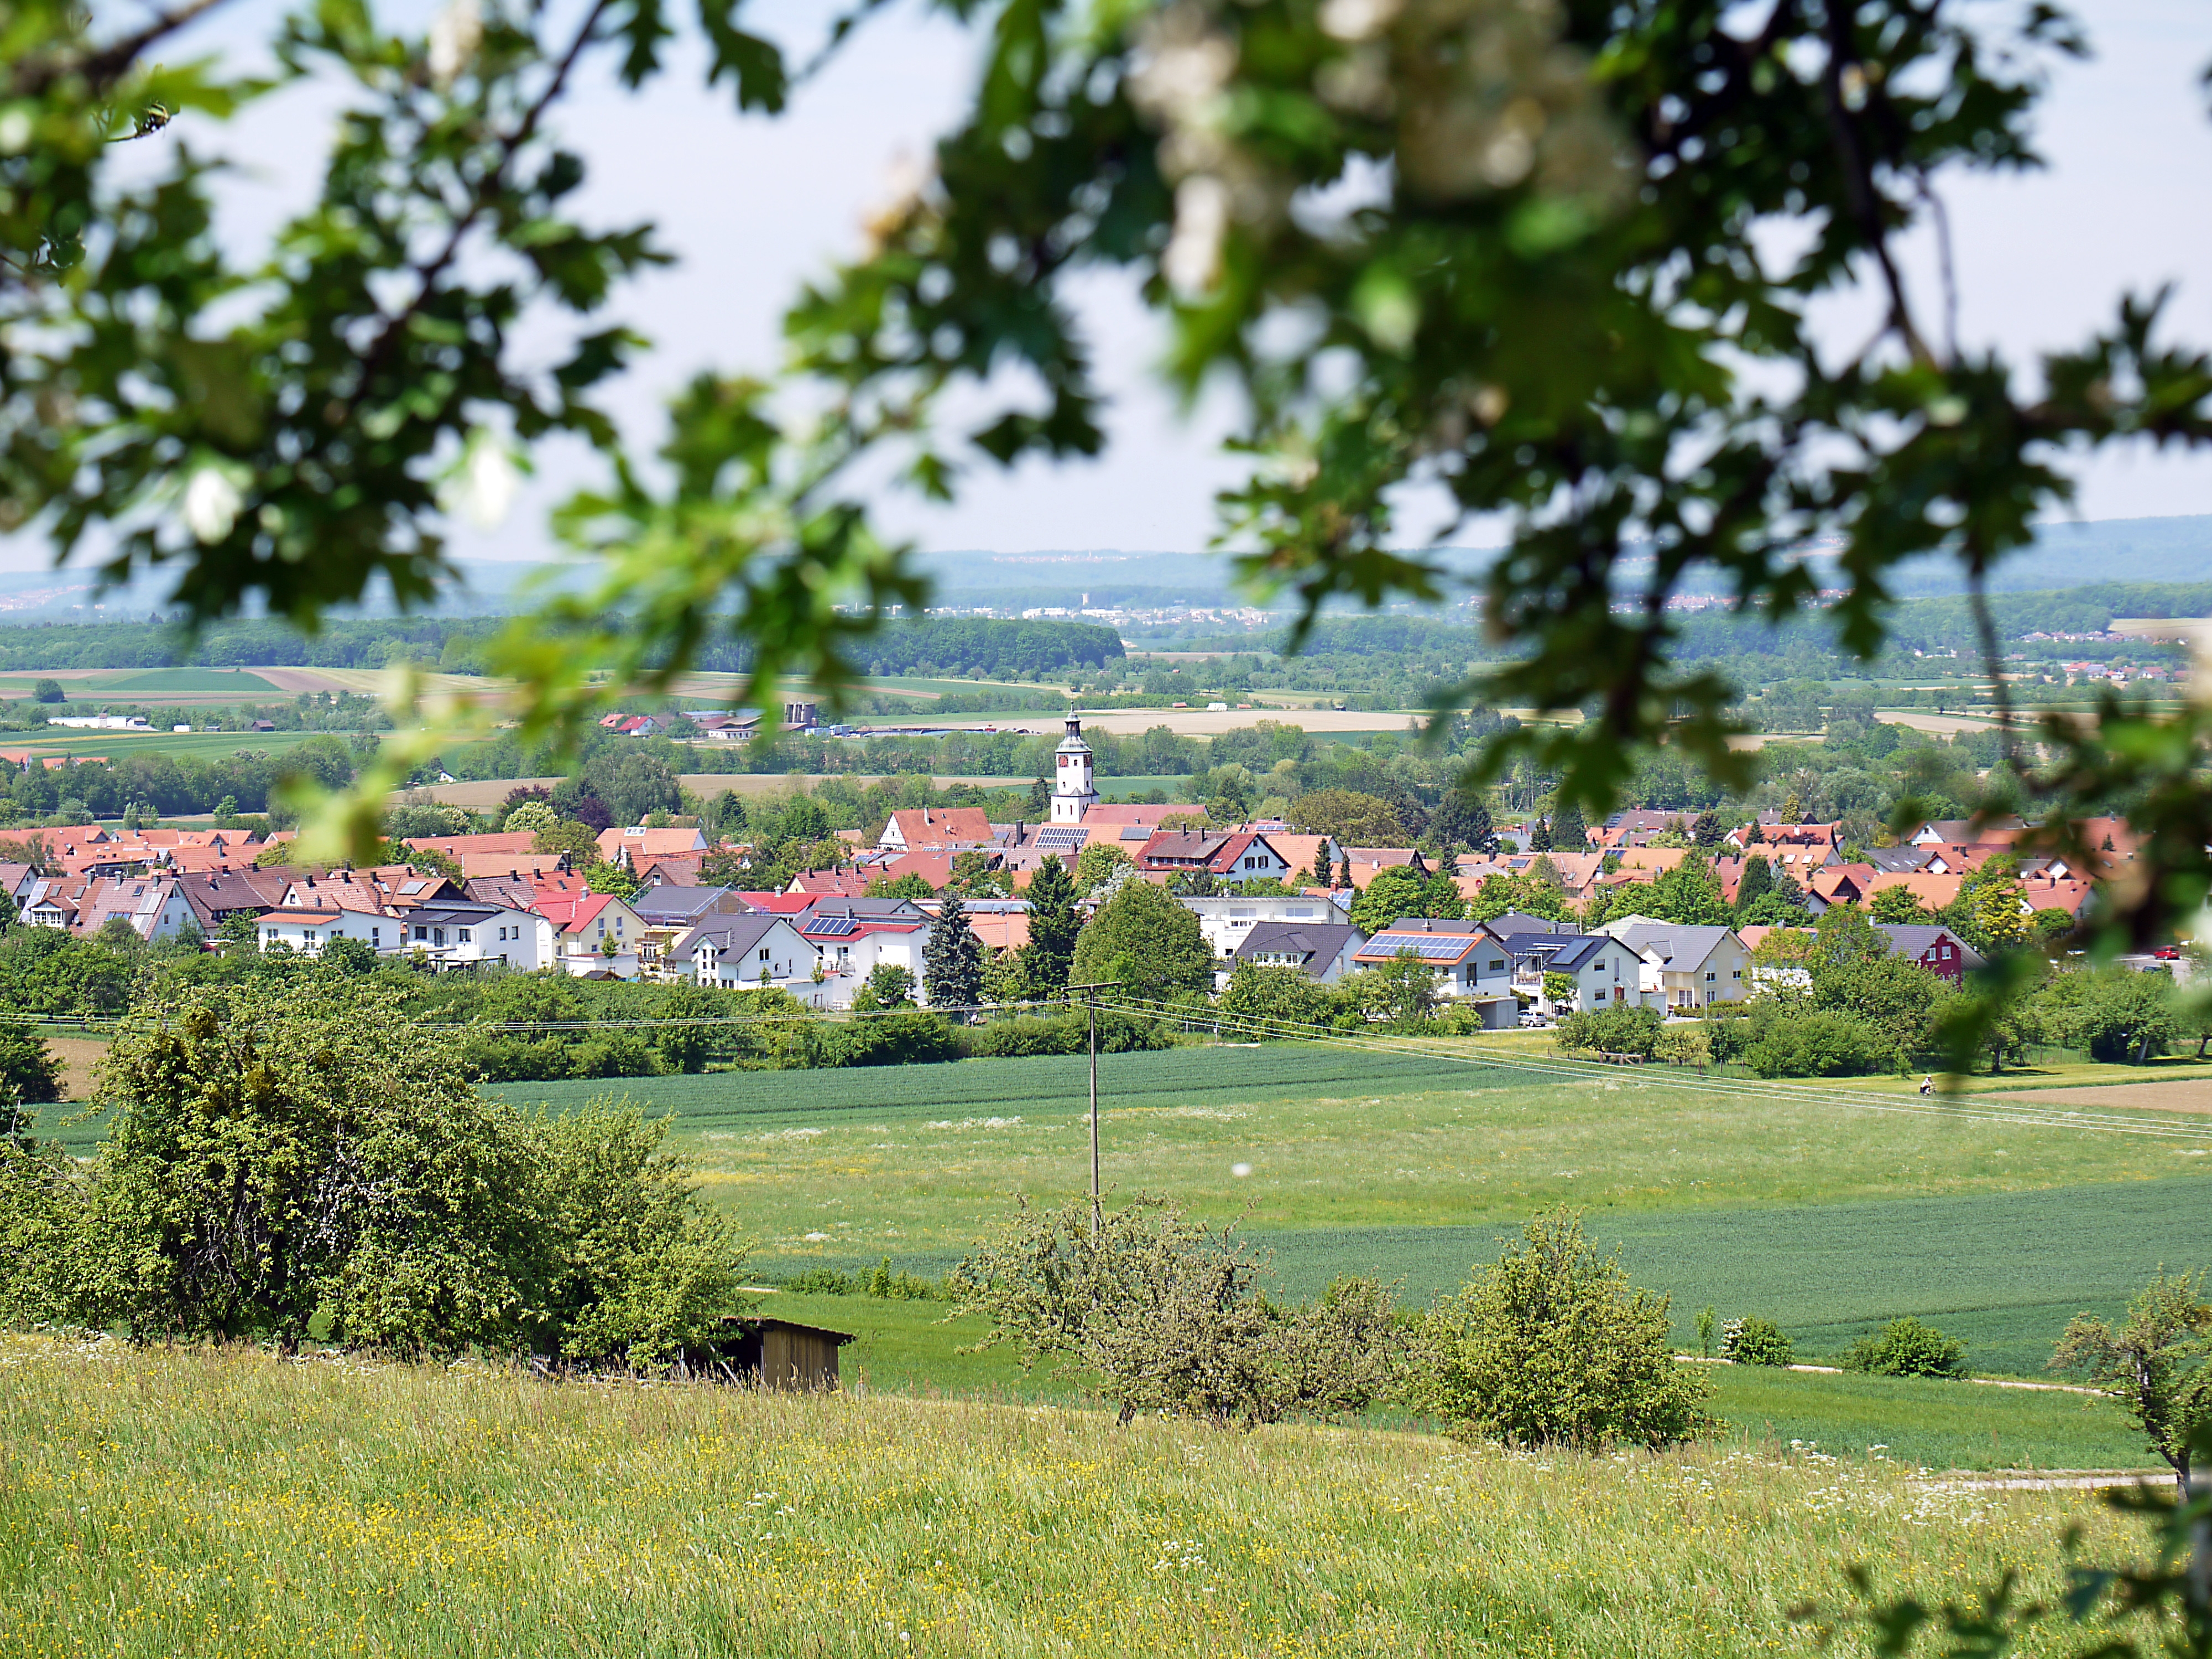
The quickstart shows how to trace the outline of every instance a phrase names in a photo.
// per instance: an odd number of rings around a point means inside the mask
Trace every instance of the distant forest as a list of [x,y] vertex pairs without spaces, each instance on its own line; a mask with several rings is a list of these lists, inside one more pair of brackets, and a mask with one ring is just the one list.
[[[243,621],[213,624],[189,641],[173,627],[155,623],[0,626],[0,671],[151,668],[174,665],[235,667],[289,665],[337,668],[378,668],[402,662],[421,663],[459,674],[482,672],[483,644],[505,624],[505,618],[428,618],[339,620],[305,636],[279,621]],[[1011,679],[1102,666],[1125,655],[1122,641],[1111,627],[1070,621],[958,618],[895,623],[855,647],[865,672],[877,675],[937,674]],[[708,643],[696,665],[702,670],[742,672],[750,669],[750,648],[726,639]]]
[[[2013,646],[2041,646],[2027,635],[2105,633],[2115,618],[2169,618],[2212,616],[2212,581],[2168,583],[2106,583],[2063,589],[1990,595],[1990,606],[1999,635]],[[1325,617],[1315,625],[1298,653],[1307,659],[1329,656],[1441,658],[1469,664],[1497,654],[1478,629],[1412,615]],[[1770,653],[1838,657],[1820,612],[1812,611],[1779,624],[1752,623],[1717,607],[1676,617],[1682,656],[1692,659]],[[1979,649],[1967,599],[1948,597],[1901,600],[1890,611],[1891,654],[1975,653]],[[1284,652],[1291,634],[1286,628],[1264,635],[1238,635],[1187,641],[1184,649],[1237,653]],[[2057,641],[2027,655],[2100,656],[2107,653],[2070,641]]]

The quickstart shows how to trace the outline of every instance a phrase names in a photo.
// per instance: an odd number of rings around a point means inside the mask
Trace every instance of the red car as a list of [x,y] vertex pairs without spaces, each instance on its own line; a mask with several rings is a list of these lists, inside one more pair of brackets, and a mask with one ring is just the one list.
[[2157,959],[2172,961],[2179,959],[2180,952],[2179,947],[2170,945],[2158,948],[2152,953]]

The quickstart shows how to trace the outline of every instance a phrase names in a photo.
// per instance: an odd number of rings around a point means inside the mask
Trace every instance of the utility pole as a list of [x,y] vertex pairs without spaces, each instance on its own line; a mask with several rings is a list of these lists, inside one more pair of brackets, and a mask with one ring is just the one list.
[[1089,1066],[1089,1111],[1091,1214],[1091,1231],[1094,1239],[1103,1229],[1100,1135],[1097,1076],[1097,991],[1119,988],[1119,981],[1068,988],[1085,993],[1087,1014]]
[[1096,989],[1090,992],[1087,1000],[1089,1071],[1089,1114],[1091,1168],[1091,1230],[1094,1239],[1100,1233],[1103,1223],[1101,1179],[1100,1132],[1097,1083],[1097,1045]]

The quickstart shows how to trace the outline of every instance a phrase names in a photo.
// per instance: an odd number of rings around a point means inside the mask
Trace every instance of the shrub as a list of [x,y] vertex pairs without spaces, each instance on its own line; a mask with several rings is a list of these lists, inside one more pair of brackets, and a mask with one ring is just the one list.
[[1493,1267],[1478,1270],[1468,1288],[1424,1315],[1416,1326],[1404,1394],[1407,1404],[1443,1421],[1453,1433],[1527,1445],[1559,1443],[1589,1451],[1622,1442],[1659,1447],[1709,1436],[1721,1426],[1703,1410],[1712,1389],[1709,1378],[1674,1362],[1667,1297],[1631,1286],[1616,1255],[1601,1256],[1584,1240],[1578,1212],[1561,1207],[1534,1217]]
[[0,1091],[12,1090],[15,1099],[26,1103],[51,1103],[61,1099],[62,1071],[43,1037],[33,1028],[19,1021],[0,1021]]
[[1794,1362],[1794,1346],[1786,1334],[1771,1321],[1756,1316],[1727,1322],[1723,1331],[1723,1356],[1731,1364],[1786,1368]]
[[960,1311],[983,1314],[993,1325],[979,1348],[1012,1340],[1025,1369],[1047,1355],[1096,1376],[1098,1393],[1119,1403],[1123,1422],[1139,1410],[1249,1425],[1295,1415],[1327,1418],[1361,1410],[1384,1395],[1394,1376],[1398,1340],[1388,1294],[1372,1280],[1340,1280],[1310,1307],[1284,1306],[1259,1293],[1255,1279],[1261,1266],[1226,1227],[1218,1233],[1185,1219],[1162,1200],[1139,1195],[1092,1231],[1090,1204],[1080,1200],[1053,1212],[1022,1209],[998,1237],[978,1246],[947,1279],[951,1298]]
[[[1246,961],[1237,962],[1218,1000],[1222,1012],[1256,1022],[1282,1022],[1293,1027],[1328,1023],[1339,1008],[1339,1000],[1334,992],[1299,968],[1258,965]],[[1282,1034],[1277,1030],[1264,1028],[1241,1034],[1267,1037]]]
[[[1080,1009],[1048,1018],[1027,1015],[991,1019],[981,1026],[958,1029],[954,1036],[969,1055],[983,1059],[1087,1053],[1089,1037],[1085,1013]],[[1097,1015],[1100,1052],[1113,1054],[1169,1048],[1173,1044],[1164,1029],[1152,1021],[1133,1018],[1120,1012],[1103,1010]]]
[[1892,1321],[1880,1330],[1860,1337],[1847,1351],[1842,1362],[1844,1369],[1878,1375],[1958,1377],[1965,1375],[1964,1344],[1910,1316]]
[[827,1266],[808,1268],[784,1282],[783,1288],[789,1293],[835,1296],[866,1296],[893,1301],[936,1301],[947,1299],[949,1293],[945,1285],[903,1270],[893,1271],[889,1255],[884,1255],[875,1267],[858,1275]]
[[1725,1030],[1740,1041],[1737,1055],[1761,1078],[1854,1075],[1887,1069],[1890,1055],[1875,1031],[1856,1016],[1842,1012],[1778,1002],[1771,1014],[1739,1022],[1716,1021],[1711,1024],[1717,1054],[1720,1034]]
[[1620,1006],[1572,1013],[1559,1026],[1560,1044],[1570,1048],[1609,1053],[1638,1054],[1648,1060],[1656,1053],[1663,1026],[1660,1012],[1648,1008]]

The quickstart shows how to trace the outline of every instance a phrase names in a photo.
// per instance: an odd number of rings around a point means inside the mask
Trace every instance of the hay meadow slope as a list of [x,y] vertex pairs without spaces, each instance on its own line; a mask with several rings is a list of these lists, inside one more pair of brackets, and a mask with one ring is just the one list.
[[307,1659],[364,1653],[871,1656],[1471,1655],[1723,1659],[1808,1646],[1788,1609],[1803,1600],[1844,1602],[1843,1564],[1867,1564],[1884,1591],[1949,1596],[2017,1569],[2031,1594],[2056,1592],[2058,1532],[2081,1523],[2091,1553],[2109,1559],[2133,1543],[2085,1492],[1975,1490],[1890,1462],[1726,1448],[1583,1462],[1473,1451],[1433,1436],[1283,1427],[1241,1435],[1146,1421],[1118,1431],[1104,1413],[867,1395],[776,1397],[686,1384],[561,1386],[468,1367],[441,1370],[0,1338],[0,1654]]

